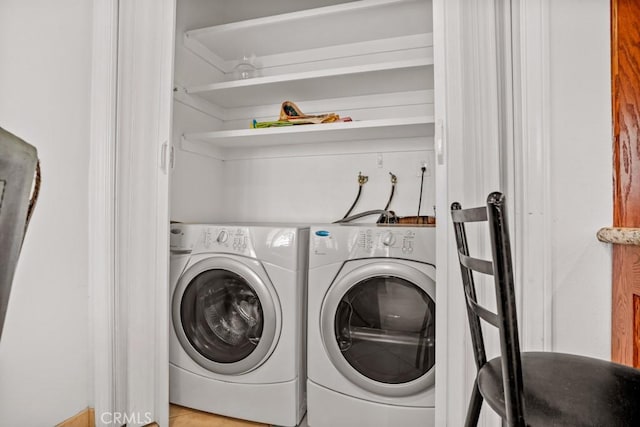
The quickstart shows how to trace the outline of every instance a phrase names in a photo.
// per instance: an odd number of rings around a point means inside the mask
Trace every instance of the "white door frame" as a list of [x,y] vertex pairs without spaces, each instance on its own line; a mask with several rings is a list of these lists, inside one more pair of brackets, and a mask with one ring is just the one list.
[[93,341],[93,403],[97,426],[123,425],[140,426],[155,421],[162,427],[168,426],[168,261],[169,193],[168,176],[171,160],[171,129],[175,11],[175,0],[140,0],[132,3],[115,0],[94,0],[93,31],[93,50],[89,217],[90,233],[89,279]]
[[551,141],[550,132],[550,73],[549,18],[550,0],[510,0],[513,6],[514,56],[514,87],[515,137],[513,147],[513,163],[515,170],[513,174],[515,233],[516,282],[520,284],[518,300],[521,324],[520,330],[522,347],[527,350],[552,350],[553,335],[552,282],[552,239],[551,215],[552,209],[550,164]]
[[463,426],[476,369],[471,349],[466,312],[455,243],[449,212],[451,203],[458,200],[465,207],[483,205],[489,192],[500,189],[500,106],[498,98],[496,22],[495,2],[460,0],[434,0],[434,37],[436,93],[436,127],[442,121],[442,129],[437,130],[436,147],[442,146],[443,154],[436,152],[437,159],[443,158],[436,166],[438,229],[438,242],[436,309],[436,426]]
[[[450,202],[459,201],[468,207],[482,205],[489,191],[500,190],[509,195],[513,242],[516,255],[514,259],[519,294],[521,345],[524,350],[550,349],[552,312],[550,301],[551,266],[550,261],[550,183],[548,171],[549,141],[549,91],[548,0],[496,0],[489,2],[462,0],[434,0],[434,56],[436,87],[436,165],[438,228],[437,291],[436,426],[463,426],[475,373],[457,256],[449,213]],[[490,411],[484,411],[482,425],[500,425]]]
[[91,118],[89,180],[89,282],[90,316],[93,347],[90,352],[93,356],[93,405],[98,423],[104,414],[112,414],[118,411],[116,404],[115,335],[116,316],[115,277],[115,192],[117,72],[118,36],[118,0],[94,0],[93,5],[93,24],[91,98]]

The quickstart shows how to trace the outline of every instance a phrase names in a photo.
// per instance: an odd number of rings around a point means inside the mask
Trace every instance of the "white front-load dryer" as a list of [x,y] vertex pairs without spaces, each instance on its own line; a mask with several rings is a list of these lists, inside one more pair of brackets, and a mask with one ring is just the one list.
[[310,427],[344,427],[360,425],[370,427],[434,427],[435,421],[435,228],[420,226],[322,225],[311,227],[309,262],[308,331],[308,404],[307,421]]
[[272,224],[171,224],[170,278],[171,282],[170,385],[170,401],[176,404],[217,414],[281,426],[297,426],[306,411],[305,386],[305,313],[309,228]]

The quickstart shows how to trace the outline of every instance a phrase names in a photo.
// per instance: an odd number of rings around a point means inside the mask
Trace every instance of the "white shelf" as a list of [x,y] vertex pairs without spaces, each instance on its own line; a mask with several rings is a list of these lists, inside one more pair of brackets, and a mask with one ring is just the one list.
[[[415,96],[397,101],[398,95],[425,93],[433,89],[432,14],[431,0],[359,0],[341,4],[191,30],[185,33],[184,42],[186,47],[229,77],[240,55],[255,54],[258,77],[193,86],[186,85],[176,96],[188,104],[227,123],[222,126],[243,126],[227,117],[258,117],[255,112],[290,100],[297,103],[339,100],[376,99],[375,103],[358,108],[372,109],[371,119],[351,122],[254,129],[238,129],[183,134],[183,145],[222,159],[259,153],[289,151],[301,152],[314,147],[326,150],[356,149],[360,152],[368,147],[420,145],[423,139],[434,135],[434,121],[426,107],[427,99],[414,109]],[[398,107],[411,112],[415,117],[406,116]],[[306,111],[310,115],[329,111]]]
[[321,98],[335,98],[348,94],[352,96],[411,91],[433,88],[433,58],[420,58],[416,59],[377,64],[371,64],[278,75],[225,82],[185,88],[187,94],[198,96],[216,105],[226,108],[230,108],[255,105],[276,104],[286,100],[302,101]]
[[[237,60],[239,53],[252,53],[259,57],[276,54],[381,39],[431,32],[431,28],[424,24],[432,22],[430,1],[422,0],[362,0],[337,5],[260,18],[209,27],[188,31],[185,35],[185,44],[198,43],[224,61]],[[390,21],[389,16],[395,17]]]
[[245,129],[218,131],[199,133],[188,133],[183,136],[186,141],[200,141],[205,142],[216,148],[243,148],[294,145],[317,143],[329,143],[339,141],[346,141],[344,142],[379,139],[387,139],[391,141],[395,139],[433,136],[434,128],[434,118],[429,116],[333,123],[312,125],[301,125],[255,129]]

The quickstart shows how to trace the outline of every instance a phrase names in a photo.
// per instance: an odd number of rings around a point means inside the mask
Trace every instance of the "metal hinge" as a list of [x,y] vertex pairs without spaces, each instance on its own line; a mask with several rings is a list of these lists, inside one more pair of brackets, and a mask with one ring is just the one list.
[[160,162],[160,166],[164,173],[168,174],[169,170],[173,169],[175,163],[174,148],[172,144],[171,146],[167,140],[161,145]]
[[436,124],[435,133],[435,146],[436,160],[438,165],[444,165],[445,159],[445,155],[444,150],[445,152],[444,129],[444,123],[442,119],[438,119]]

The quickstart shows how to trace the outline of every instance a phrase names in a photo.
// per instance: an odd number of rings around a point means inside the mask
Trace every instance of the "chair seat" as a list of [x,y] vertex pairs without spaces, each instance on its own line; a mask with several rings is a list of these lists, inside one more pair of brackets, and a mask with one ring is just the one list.
[[[615,427],[640,426],[640,370],[602,360],[568,354],[544,352],[522,352],[521,356],[526,420],[528,426],[590,426]],[[489,405],[501,416],[505,417],[505,407],[500,357],[496,358],[483,365],[478,374],[478,389]]]

